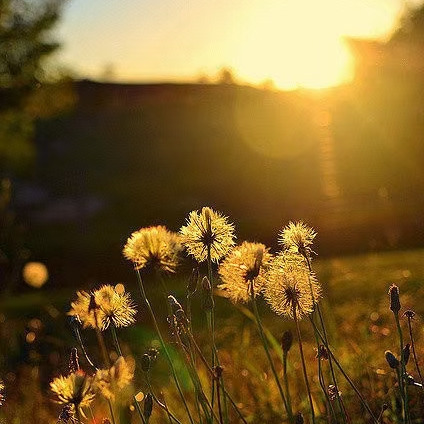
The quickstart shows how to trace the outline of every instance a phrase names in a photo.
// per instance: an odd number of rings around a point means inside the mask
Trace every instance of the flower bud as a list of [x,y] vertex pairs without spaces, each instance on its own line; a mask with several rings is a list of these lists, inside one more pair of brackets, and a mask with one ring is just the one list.
[[401,308],[401,306],[399,296],[399,287],[394,284],[392,284],[389,289],[390,304],[390,308],[393,312],[394,314],[398,314]]
[[402,354],[403,362],[405,366],[407,365],[410,357],[410,347],[411,347],[410,343],[408,343],[404,346]]
[[205,276],[202,280],[202,306],[205,311],[211,311],[214,307],[214,301],[212,295],[212,288],[210,283],[207,277]]
[[281,339],[281,345],[283,352],[287,354],[289,351],[292,345],[293,341],[293,336],[291,331],[289,330],[288,330],[284,332]]
[[295,424],[304,424],[304,420],[303,416],[301,412],[298,412],[295,417]]
[[153,407],[153,398],[151,393],[148,393],[145,398],[144,401],[144,417],[147,419],[151,416]]
[[397,359],[391,351],[386,351],[385,353],[385,357],[387,362],[392,369],[396,369],[399,367],[400,363],[398,359]]

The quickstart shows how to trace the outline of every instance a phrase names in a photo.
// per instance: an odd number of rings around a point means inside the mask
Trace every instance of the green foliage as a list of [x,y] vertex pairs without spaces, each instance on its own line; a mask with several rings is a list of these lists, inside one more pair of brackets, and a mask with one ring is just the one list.
[[33,135],[33,127],[34,119],[44,114],[43,107],[45,103],[37,101],[44,90],[43,84],[47,81],[43,67],[46,58],[52,54],[58,47],[57,43],[51,40],[51,30],[57,22],[64,0],[40,0],[36,1],[18,0],[0,0],[0,170],[4,172],[17,171],[22,171],[34,156],[34,148],[31,143]]

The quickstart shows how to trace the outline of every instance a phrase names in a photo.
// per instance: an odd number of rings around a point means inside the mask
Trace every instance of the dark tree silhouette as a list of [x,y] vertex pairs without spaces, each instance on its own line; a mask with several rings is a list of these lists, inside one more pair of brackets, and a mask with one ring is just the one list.
[[57,22],[64,4],[65,0],[0,0],[0,170],[3,175],[24,167],[33,156],[34,149],[31,143],[35,119],[46,114],[44,106],[46,90],[51,91],[43,70],[44,60],[58,48],[58,43],[52,41],[51,30]]

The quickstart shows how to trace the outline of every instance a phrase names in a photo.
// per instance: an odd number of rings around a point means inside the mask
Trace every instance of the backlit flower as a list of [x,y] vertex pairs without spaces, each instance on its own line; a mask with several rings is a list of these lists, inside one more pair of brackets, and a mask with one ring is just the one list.
[[103,330],[107,329],[111,325],[118,327],[125,327],[130,325],[135,322],[136,310],[132,301],[129,293],[115,290],[113,286],[109,285],[105,285],[90,293],[82,291],[77,293],[77,300],[71,303],[71,309],[67,314],[73,316],[78,316],[84,327],[99,328]]
[[316,236],[316,232],[311,228],[305,225],[303,222],[300,221],[295,223],[291,222],[280,232],[279,237],[279,243],[286,249],[291,249],[296,251],[304,256],[310,254],[313,241]]
[[61,376],[54,379],[50,384],[50,389],[56,396],[56,402],[62,404],[70,404],[76,411],[76,409],[89,406],[95,397],[92,387],[92,378],[88,376],[82,371],[80,369],[77,373],[72,373],[65,377]]
[[133,262],[137,269],[151,268],[165,272],[174,273],[180,261],[180,255],[182,248],[179,235],[168,230],[163,226],[156,226],[143,228],[133,233],[128,239],[123,251],[124,256],[129,260]]
[[251,296],[250,288],[253,284],[253,295],[257,296],[263,288],[266,281],[265,275],[270,265],[272,257],[265,245],[258,243],[244,242],[239,246],[235,247],[219,266],[218,273],[223,283],[218,286],[218,288],[224,290],[233,303],[242,302],[248,302]]
[[235,244],[234,241],[235,236],[233,224],[228,222],[228,218],[208,207],[204,207],[199,211],[191,211],[187,219],[187,225],[181,228],[180,233],[182,237],[182,241],[189,254],[193,256],[198,262],[202,262],[208,259],[208,252],[210,252],[211,260],[217,262],[229,252]]
[[267,283],[265,287],[265,297],[273,310],[280,315],[285,315],[291,318],[300,318],[312,312],[315,304],[321,296],[321,289],[314,275],[310,273],[308,269],[298,255],[288,254],[279,254],[273,261],[267,276]]

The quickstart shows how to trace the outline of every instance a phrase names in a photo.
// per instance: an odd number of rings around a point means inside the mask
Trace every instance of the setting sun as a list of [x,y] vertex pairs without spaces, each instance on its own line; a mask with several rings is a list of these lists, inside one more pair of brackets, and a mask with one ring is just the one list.
[[257,81],[264,78],[271,79],[278,88],[291,89],[302,87],[318,89],[337,85],[349,81],[353,76],[353,58],[343,39],[344,35],[338,17],[338,11],[333,1],[315,3],[290,0],[283,2],[275,2],[262,14],[261,18],[249,23],[251,26],[247,43],[240,50],[237,67],[246,79]]

